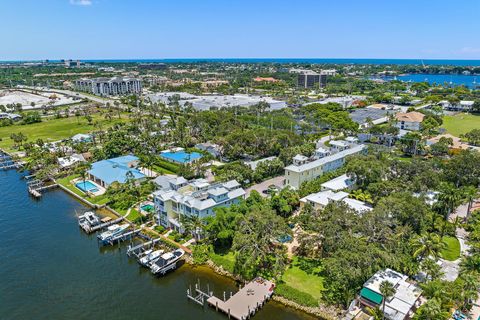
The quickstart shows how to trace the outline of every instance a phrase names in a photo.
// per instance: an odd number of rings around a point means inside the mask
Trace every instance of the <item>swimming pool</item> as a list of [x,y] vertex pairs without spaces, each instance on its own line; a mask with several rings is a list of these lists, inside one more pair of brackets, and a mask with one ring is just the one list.
[[190,163],[202,157],[201,153],[196,152],[192,152],[190,153],[183,150],[182,151],[170,152],[164,152],[160,154],[160,156],[170,161],[176,162],[179,163]]
[[142,206],[141,205],[141,209],[144,211],[149,212],[153,211],[154,208],[153,205],[149,204],[147,204]]
[[75,184],[76,187],[82,191],[86,193],[87,192],[98,192],[99,190],[97,186],[90,181],[88,180],[80,182],[79,182]]

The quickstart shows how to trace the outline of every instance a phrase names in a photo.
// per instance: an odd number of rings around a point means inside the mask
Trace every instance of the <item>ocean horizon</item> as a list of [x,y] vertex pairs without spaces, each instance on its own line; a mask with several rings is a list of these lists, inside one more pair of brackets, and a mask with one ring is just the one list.
[[[247,63],[300,64],[359,64],[382,65],[434,65],[467,66],[480,66],[480,60],[437,59],[372,59],[362,58],[358,59],[354,58],[169,58],[167,59],[77,59],[83,62],[96,63],[203,63],[207,63],[211,62],[220,63]],[[45,60],[17,60],[15,61],[0,61],[1,64],[12,63],[32,63],[44,61]],[[59,62],[62,60],[48,60],[51,62]]]

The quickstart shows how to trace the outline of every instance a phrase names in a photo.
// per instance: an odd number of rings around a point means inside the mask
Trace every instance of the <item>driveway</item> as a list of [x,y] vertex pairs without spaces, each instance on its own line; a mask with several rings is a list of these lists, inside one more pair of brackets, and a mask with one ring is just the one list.
[[246,189],[246,195],[247,199],[249,197],[252,190],[256,190],[261,196],[266,197],[268,196],[262,192],[266,190],[267,190],[270,185],[274,185],[280,188],[284,188],[284,182],[285,178],[282,174],[282,176],[275,177],[254,185]]

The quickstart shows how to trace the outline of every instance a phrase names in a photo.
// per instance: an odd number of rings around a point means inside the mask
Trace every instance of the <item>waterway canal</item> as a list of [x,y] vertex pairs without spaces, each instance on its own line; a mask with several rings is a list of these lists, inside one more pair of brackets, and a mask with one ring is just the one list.
[[[163,278],[156,278],[125,255],[125,246],[109,248],[98,248],[95,236],[82,233],[77,224],[75,213],[88,209],[61,190],[47,192],[39,201],[29,198],[25,183],[15,171],[0,171],[0,319],[196,319],[228,319],[210,308],[203,308],[186,299],[186,288],[198,280],[203,284],[209,283],[211,288],[220,297],[224,291],[236,290],[231,280],[213,273],[210,269],[185,265]],[[271,301],[253,319],[265,319],[288,320],[314,318]]]

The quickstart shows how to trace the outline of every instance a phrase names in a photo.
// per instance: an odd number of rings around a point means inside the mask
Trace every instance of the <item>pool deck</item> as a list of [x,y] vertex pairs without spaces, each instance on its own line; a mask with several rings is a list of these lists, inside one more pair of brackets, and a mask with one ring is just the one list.
[[208,304],[225,313],[230,317],[239,320],[243,320],[248,318],[254,314],[258,309],[262,307],[265,302],[273,295],[274,283],[270,281],[262,279],[255,279],[247,284],[231,297],[225,301],[214,296],[209,297],[207,300]]
[[85,179],[85,183],[89,183],[88,182],[95,186],[95,188],[98,190],[94,192],[88,190],[84,190],[78,186],[77,185],[78,183],[83,184],[84,182],[81,178],[78,178],[71,181],[72,185],[73,185],[78,189],[85,194],[89,194],[88,193],[95,195],[93,196],[98,196],[103,195],[106,191],[106,189],[100,186],[96,183],[90,180],[86,180]]

